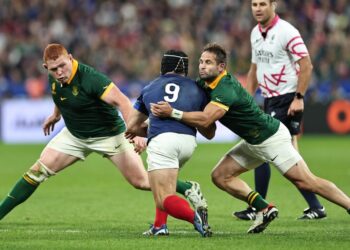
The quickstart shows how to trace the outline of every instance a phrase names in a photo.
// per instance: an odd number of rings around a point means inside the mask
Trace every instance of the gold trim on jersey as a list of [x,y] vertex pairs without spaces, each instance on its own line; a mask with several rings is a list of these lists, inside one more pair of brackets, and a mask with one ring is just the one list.
[[227,75],[227,71],[226,70],[224,71],[219,75],[217,77],[214,81],[209,84],[207,84],[208,87],[212,89],[214,89],[218,84],[221,79],[226,75]]
[[72,73],[67,83],[70,84],[76,73],[78,68],[78,61],[74,59],[73,58],[72,65]]
[[214,101],[209,102],[211,103],[222,108],[227,111],[229,110],[229,107],[221,103]]
[[108,86],[104,87],[106,88],[102,95],[101,95],[100,99],[103,99],[111,90],[114,86],[114,84],[112,81]]

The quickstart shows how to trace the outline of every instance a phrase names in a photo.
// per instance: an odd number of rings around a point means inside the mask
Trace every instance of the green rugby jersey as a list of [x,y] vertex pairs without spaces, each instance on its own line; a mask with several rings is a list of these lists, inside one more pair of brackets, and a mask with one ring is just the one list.
[[235,77],[225,71],[217,77],[213,82],[208,85],[207,86],[203,80],[198,81],[198,83],[208,94],[212,103],[221,107],[227,111],[223,117],[219,121],[225,126],[242,138],[251,144],[259,144],[275,133],[278,129],[280,122],[272,117],[264,113],[258,106],[252,97],[241,85]]
[[90,66],[79,63],[73,59],[73,64],[72,75],[67,83],[63,86],[49,74],[49,82],[51,86],[51,91],[54,102],[61,113],[67,128],[75,137],[83,139],[98,137],[113,136],[121,133],[125,131],[125,125],[116,108],[102,101],[101,96],[109,92],[113,85],[112,81],[107,77]]

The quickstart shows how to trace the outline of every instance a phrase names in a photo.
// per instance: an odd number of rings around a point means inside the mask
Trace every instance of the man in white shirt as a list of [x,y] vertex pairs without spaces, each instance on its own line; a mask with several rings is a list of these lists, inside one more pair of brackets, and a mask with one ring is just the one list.
[[[275,12],[276,4],[276,0],[252,0],[251,5],[253,15],[258,23],[253,29],[251,33],[252,59],[247,81],[247,89],[250,94],[254,95],[258,87],[265,98],[264,103],[264,111],[284,123],[291,133],[293,146],[298,150],[297,136],[300,132],[300,128],[304,107],[304,95],[306,91],[311,77],[312,69],[312,65],[307,48],[298,30],[289,23],[281,19]],[[326,217],[325,209],[318,200],[315,194],[308,191],[300,190],[310,208],[305,209],[303,215],[298,219],[320,219]],[[255,169],[255,179],[256,191],[265,198],[267,193],[270,176],[270,168],[268,163],[264,163],[259,167]],[[252,207],[249,207],[245,210],[232,213],[238,218],[245,220],[254,220],[256,213]]]

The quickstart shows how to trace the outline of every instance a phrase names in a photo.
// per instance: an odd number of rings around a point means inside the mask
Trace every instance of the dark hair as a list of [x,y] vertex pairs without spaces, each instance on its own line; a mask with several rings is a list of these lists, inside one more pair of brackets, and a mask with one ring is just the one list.
[[188,55],[183,52],[184,51],[174,50],[167,50],[163,56],[161,64],[161,75],[163,75],[169,72],[172,72],[181,74],[181,73],[185,74],[186,77],[188,73],[188,64],[189,60],[188,59]]
[[226,66],[227,62],[227,54],[224,48],[219,45],[215,43],[209,43],[204,47],[203,52],[207,52],[205,51],[212,53],[216,55],[216,60],[217,64],[224,63]]

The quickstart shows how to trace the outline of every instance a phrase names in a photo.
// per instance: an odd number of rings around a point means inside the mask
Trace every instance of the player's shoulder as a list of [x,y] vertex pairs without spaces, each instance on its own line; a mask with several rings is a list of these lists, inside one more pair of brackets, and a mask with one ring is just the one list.
[[90,78],[101,77],[106,78],[107,76],[103,73],[99,71],[93,67],[89,65],[85,64],[79,62],[78,67],[78,72],[82,78]]
[[96,72],[97,70],[91,66],[80,62],[78,64],[78,71],[87,73]]
[[238,83],[238,81],[236,77],[230,73],[228,73],[221,79],[220,84],[231,85],[235,84],[233,83]]

